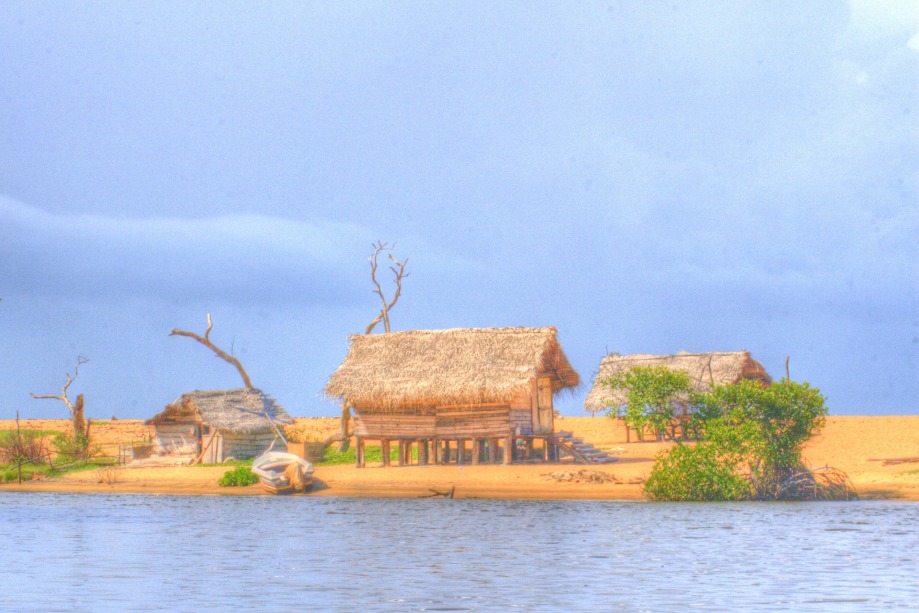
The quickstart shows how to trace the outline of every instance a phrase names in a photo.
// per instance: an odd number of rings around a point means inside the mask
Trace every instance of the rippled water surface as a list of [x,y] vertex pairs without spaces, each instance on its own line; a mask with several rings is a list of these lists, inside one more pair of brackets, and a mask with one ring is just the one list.
[[203,609],[294,611],[453,611],[510,609],[543,611],[670,610],[864,610],[919,609],[919,504],[884,502],[808,504],[664,504],[566,501],[556,502],[419,499],[254,498],[0,493],[0,610],[69,611],[73,610],[196,611]]

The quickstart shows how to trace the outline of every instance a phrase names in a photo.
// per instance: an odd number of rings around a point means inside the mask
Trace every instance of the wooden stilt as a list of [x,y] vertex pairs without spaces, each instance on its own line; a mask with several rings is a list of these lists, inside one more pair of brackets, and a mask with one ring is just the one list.
[[534,447],[533,438],[529,437],[526,439],[525,454],[525,461],[528,461],[532,459]]
[[471,464],[475,465],[479,464],[481,447],[480,443],[480,439],[472,438],[472,449]]
[[360,468],[365,466],[364,453],[364,442],[362,438],[358,438],[356,444],[356,467]]
[[513,460],[513,437],[508,436],[504,438],[504,452],[503,463],[506,465],[512,464]]
[[405,441],[399,439],[398,443],[398,447],[397,460],[398,466],[405,466]]
[[461,466],[464,462],[465,448],[465,440],[459,439],[456,443],[456,463]]
[[428,463],[428,441],[424,439],[418,441],[418,464],[425,467]]
[[381,445],[382,465],[385,467],[390,465],[390,442],[387,438],[381,441]]
[[498,445],[498,439],[494,438],[488,438],[488,461],[493,464],[497,464],[499,460]]

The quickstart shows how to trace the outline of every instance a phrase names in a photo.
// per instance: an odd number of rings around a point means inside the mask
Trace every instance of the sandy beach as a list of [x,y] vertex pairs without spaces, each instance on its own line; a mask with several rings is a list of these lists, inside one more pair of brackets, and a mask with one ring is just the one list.
[[[418,497],[454,489],[455,498],[642,500],[641,482],[649,474],[655,454],[670,445],[662,442],[627,443],[620,423],[601,417],[564,417],[557,419],[556,430],[567,430],[616,456],[620,461],[609,465],[593,466],[571,464],[491,465],[382,467],[373,465],[360,469],[350,465],[317,466],[312,496]],[[823,431],[810,441],[803,456],[812,467],[830,466],[846,471],[862,498],[919,501],[919,463],[885,464],[880,460],[919,456],[919,416],[830,416]],[[98,492],[191,495],[264,495],[260,486],[226,488],[217,486],[217,480],[228,470],[224,466],[184,467],[119,468],[112,485],[100,481],[103,475],[91,470],[58,478],[0,485],[0,491]],[[120,420],[93,425],[93,434],[105,453],[113,454],[118,442],[142,439],[148,432],[140,421]],[[323,438],[338,429],[336,418],[299,418],[290,431],[296,437]],[[64,420],[22,420],[22,427],[58,430],[68,427]],[[14,422],[3,421],[0,428],[16,427]]]

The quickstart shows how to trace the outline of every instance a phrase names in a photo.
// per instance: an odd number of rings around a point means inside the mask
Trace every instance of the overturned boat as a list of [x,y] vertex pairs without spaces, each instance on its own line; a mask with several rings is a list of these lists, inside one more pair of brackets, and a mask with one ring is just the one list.
[[275,495],[282,494],[302,493],[308,491],[312,485],[313,477],[313,467],[311,463],[295,454],[278,451],[267,451],[254,460],[251,469],[254,474],[259,477],[262,487],[268,492]]

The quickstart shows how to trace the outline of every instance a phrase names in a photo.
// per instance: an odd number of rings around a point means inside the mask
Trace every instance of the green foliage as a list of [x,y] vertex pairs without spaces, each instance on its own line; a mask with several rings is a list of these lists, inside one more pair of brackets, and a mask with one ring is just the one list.
[[659,437],[663,436],[674,420],[674,406],[679,403],[686,403],[690,401],[692,394],[691,382],[688,374],[682,371],[676,371],[663,366],[637,366],[606,378],[602,383],[612,390],[626,390],[627,404],[623,407],[612,407],[607,411],[610,417],[623,416],[628,426],[637,429],[640,439],[645,429],[650,429]]
[[17,464],[31,460],[37,460],[45,456],[45,448],[44,437],[48,432],[30,429],[6,430],[0,431],[0,464]]
[[[646,493],[656,500],[735,500],[744,491],[742,498],[778,499],[784,481],[804,468],[801,454],[808,439],[823,426],[827,412],[824,397],[807,383],[797,383],[785,380],[767,387],[755,381],[743,380],[737,384],[716,387],[709,393],[695,398],[694,425],[702,441],[690,451],[682,445],[659,455],[646,486]],[[737,487],[736,479],[743,479],[747,485],[745,491]],[[688,483],[678,484],[679,479],[684,479]]]
[[[52,473],[46,465],[30,463],[26,463],[22,465],[22,477],[23,481],[29,480],[33,479],[33,475],[40,475],[51,476]],[[0,478],[6,482],[14,482],[19,480],[19,470],[17,465],[8,465],[6,466],[0,466]]]
[[652,500],[675,501],[729,501],[749,499],[753,493],[751,483],[737,472],[735,463],[719,455],[716,447],[710,444],[700,443],[693,445],[678,444],[668,452],[659,454],[656,459],[650,476],[643,487],[647,497]]
[[256,483],[260,480],[251,470],[249,466],[238,466],[231,471],[227,471],[218,481],[218,485],[222,487],[249,486]]
[[89,437],[85,434],[63,433],[55,433],[55,435],[52,445],[58,456],[58,460],[62,462],[72,462],[90,459],[99,453],[101,448],[99,445],[93,445]]

